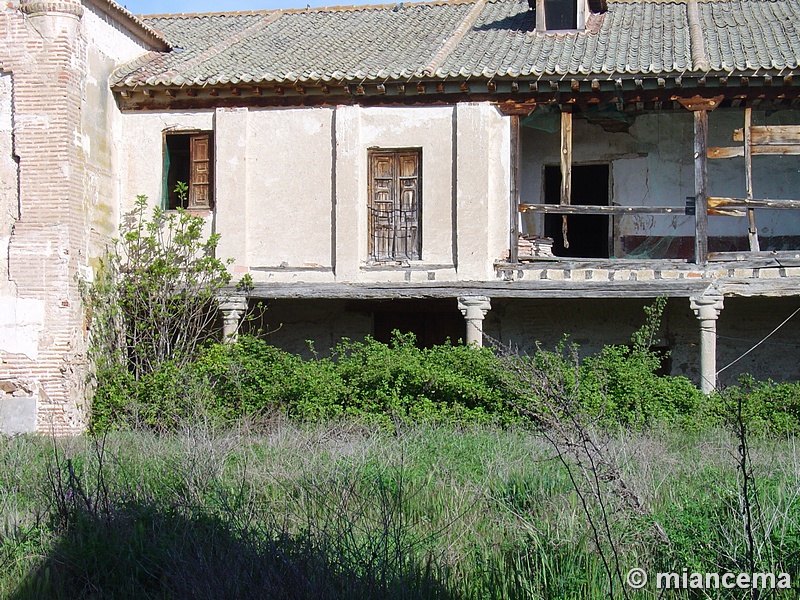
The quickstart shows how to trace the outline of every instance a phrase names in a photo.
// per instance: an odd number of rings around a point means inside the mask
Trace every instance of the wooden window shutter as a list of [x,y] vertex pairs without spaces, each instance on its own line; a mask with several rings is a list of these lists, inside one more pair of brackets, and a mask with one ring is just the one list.
[[208,209],[211,205],[211,142],[210,133],[192,135],[190,141],[190,154],[191,166],[189,186],[189,194],[188,209]]
[[377,150],[369,153],[369,253],[372,260],[381,261],[419,260],[421,256],[420,213],[420,152],[415,150],[387,151]]

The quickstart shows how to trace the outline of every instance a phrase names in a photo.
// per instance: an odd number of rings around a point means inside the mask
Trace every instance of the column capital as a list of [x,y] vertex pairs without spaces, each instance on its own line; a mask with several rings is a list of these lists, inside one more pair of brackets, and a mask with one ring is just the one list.
[[233,296],[222,296],[218,298],[218,305],[219,309],[225,312],[228,311],[239,311],[244,312],[247,308],[247,297],[242,295],[237,295]]
[[225,340],[231,342],[236,342],[240,320],[247,308],[247,298],[244,296],[227,296],[225,297],[220,297],[218,301],[218,305],[223,317],[223,335]]
[[463,296],[458,298],[458,307],[465,319],[466,323],[466,342],[480,347],[483,341],[483,321],[486,314],[491,308],[490,298],[483,296]]
[[491,310],[491,301],[489,297],[483,296],[462,296],[458,298],[458,308],[467,319],[483,319],[488,311]]
[[699,320],[717,320],[721,311],[724,307],[724,297],[720,292],[716,291],[708,292],[690,297],[690,306]]

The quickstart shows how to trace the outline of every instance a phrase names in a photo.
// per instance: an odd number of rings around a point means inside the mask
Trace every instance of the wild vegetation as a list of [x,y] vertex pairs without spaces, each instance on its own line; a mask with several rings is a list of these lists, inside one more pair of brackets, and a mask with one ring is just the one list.
[[[637,592],[608,577],[603,560],[614,556],[623,574],[633,567],[656,571],[750,571],[747,536],[743,523],[740,473],[730,451],[738,445],[735,437],[721,430],[593,433],[646,510],[609,515],[609,536],[596,537],[590,524],[603,522],[601,505],[574,483],[574,463],[562,461],[551,444],[526,428],[448,425],[400,427],[392,431],[347,421],[310,425],[275,417],[267,422],[217,429],[200,421],[167,435],[140,431],[56,441],[23,437],[0,440],[0,507],[4,516],[0,542],[0,597],[16,600],[50,598],[319,598],[578,599],[659,597],[652,585]],[[751,441],[752,471],[757,474],[758,516],[755,529],[757,569],[786,571],[800,578],[800,453],[792,440],[758,437]],[[707,597],[743,598],[741,590],[713,591]],[[601,490],[607,506],[616,492]],[[792,597],[780,591],[758,597]],[[654,532],[654,521],[664,530],[664,539]],[[671,599],[697,596],[670,592]],[[580,505],[586,500],[591,520]]]
[[[646,322],[626,346],[608,346],[596,355],[581,357],[567,339],[527,355],[497,344],[489,350],[454,344],[419,350],[410,336],[397,335],[392,343],[343,340],[328,357],[300,358],[247,335],[232,345],[199,338],[187,347],[174,344],[177,331],[147,324],[146,304],[161,296],[162,318],[178,318],[189,286],[126,288],[126,277],[181,279],[165,265],[181,261],[220,274],[221,262],[204,262],[195,218],[181,213],[174,221],[158,212],[143,227],[142,204],[137,223],[120,242],[120,252],[144,243],[152,270],[113,259],[86,292],[94,316],[95,398],[91,434],[73,439],[0,438],[0,598],[59,598],[512,599],[648,599],[664,597],[652,582],[639,590],[627,585],[627,571],[638,567],[648,572],[788,573],[795,590],[669,590],[669,598],[783,598],[800,590],[800,454],[796,445],[800,416],[800,386],[743,380],[739,386],[706,398],[686,378],[657,376],[660,357],[653,352],[663,300],[647,308]],[[164,262],[149,240],[178,240],[178,252]],[[161,236],[171,227],[188,227],[187,245],[174,235]],[[167,350],[151,360],[149,345]]]

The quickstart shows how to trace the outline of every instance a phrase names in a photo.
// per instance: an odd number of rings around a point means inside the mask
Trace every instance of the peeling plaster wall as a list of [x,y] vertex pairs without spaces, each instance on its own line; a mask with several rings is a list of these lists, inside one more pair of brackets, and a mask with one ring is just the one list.
[[[162,197],[163,147],[163,136],[165,132],[176,132],[198,130],[209,131],[214,130],[214,110],[187,112],[165,112],[127,113],[122,116],[122,122],[118,136],[119,141],[116,147],[119,151],[118,174],[120,181],[120,214],[132,211],[137,195],[147,195],[151,206],[159,205]],[[224,173],[225,165],[220,163],[221,157],[215,152],[215,175]]]
[[[574,120],[573,143],[573,165],[611,163],[612,202],[622,205],[663,205],[684,206],[687,196],[694,196],[693,125],[691,112],[683,111],[638,116],[628,132],[614,133],[606,132],[600,126],[578,118]],[[522,203],[543,203],[543,165],[559,165],[559,133],[549,133],[522,127]],[[756,156],[753,161],[755,197],[799,199],[797,188],[800,157]],[[625,215],[617,218],[619,235],[667,235],[694,236],[694,218],[690,216]],[[709,195],[728,197],[745,197],[744,161],[739,159],[708,160]],[[732,131],[743,126],[744,110],[720,109],[709,114],[709,146],[733,146]],[[757,210],[756,217],[759,233],[766,236],[798,235],[800,212]],[[747,236],[747,218],[710,216],[708,233],[712,236]],[[800,112],[786,110],[768,116],[754,110],[753,124],[800,124]],[[527,231],[541,234],[543,218],[530,213],[524,216]],[[573,198],[573,204],[581,203],[580,198]]]
[[121,127],[120,118],[121,114],[108,85],[109,76],[117,66],[145,53],[149,49],[115,21],[88,2],[84,8],[82,23],[86,40],[85,52],[86,72],[82,91],[81,132],[75,136],[75,143],[82,152],[85,163],[84,178],[84,203],[87,221],[87,228],[90,232],[85,251],[91,262],[102,252],[109,238],[116,235],[119,218],[119,179],[114,171],[119,153],[126,150],[119,147],[117,136]]

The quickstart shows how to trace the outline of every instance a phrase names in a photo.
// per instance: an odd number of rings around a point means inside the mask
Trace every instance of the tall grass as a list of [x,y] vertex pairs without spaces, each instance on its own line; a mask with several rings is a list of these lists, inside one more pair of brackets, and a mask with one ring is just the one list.
[[[576,490],[547,441],[525,429],[439,426],[401,428],[393,432],[352,422],[305,426],[279,420],[265,424],[219,429],[201,422],[170,435],[135,432],[54,441],[38,437],[0,438],[0,597],[18,600],[33,598],[163,598],[476,599],[656,598],[652,585],[639,592],[611,589]],[[609,438],[606,450],[668,533],[669,543],[654,542],[645,519],[614,521],[613,540],[625,568],[640,567],[650,570],[740,570],[746,560],[735,455],[736,440],[724,431],[692,433],[665,430],[635,433],[621,431]],[[751,456],[759,497],[761,567],[792,571],[794,581],[800,577],[800,454],[793,438],[778,439],[752,439]]]

